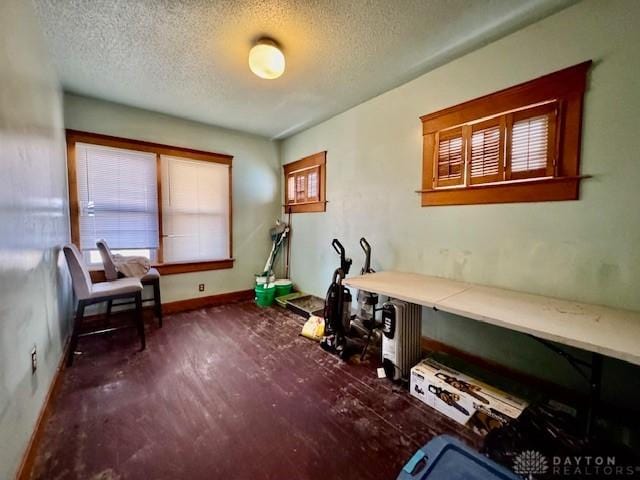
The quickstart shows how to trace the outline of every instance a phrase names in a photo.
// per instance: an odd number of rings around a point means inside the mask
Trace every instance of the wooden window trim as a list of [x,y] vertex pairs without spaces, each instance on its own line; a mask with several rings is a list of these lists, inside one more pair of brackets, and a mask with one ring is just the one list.
[[[579,167],[583,103],[587,73],[592,63],[588,61],[479,98],[420,117],[423,127],[423,170],[421,196],[421,205],[426,206],[544,201],[575,200],[579,198],[579,184],[581,179],[587,177],[579,175]],[[510,127],[515,119],[519,118],[533,108],[551,108],[550,104],[556,108],[553,130],[550,125],[549,147],[554,161],[548,170],[549,177],[517,179],[495,183],[479,183],[445,189],[436,187],[434,170],[436,163],[439,133],[454,128],[463,128],[468,126],[466,148],[470,150],[469,141],[473,125],[487,118],[505,116],[505,156],[509,156]],[[508,170],[510,158],[505,161]]]
[[[283,166],[284,178],[284,209],[286,213],[299,213],[322,212],[326,212],[326,151],[322,151],[285,165]],[[316,169],[319,177],[318,184],[318,200],[305,201],[293,203],[289,203],[288,180],[291,175],[302,170],[312,172]],[[304,177],[306,182],[308,177]],[[308,189],[308,184],[304,187]]]
[[[68,182],[70,211],[71,241],[80,249],[79,204],[77,185],[77,177],[75,155],[75,143],[82,143],[148,152],[156,154],[157,180],[159,246],[157,252],[157,262],[152,265],[162,274],[166,275],[192,272],[233,268],[234,263],[233,252],[233,218],[232,195],[232,164],[233,156],[229,155],[161,144],[94,133],[66,129]],[[162,198],[162,188],[160,163],[161,155],[171,156],[223,164],[229,166],[229,252],[230,258],[227,259],[164,263],[162,252],[163,245]]]

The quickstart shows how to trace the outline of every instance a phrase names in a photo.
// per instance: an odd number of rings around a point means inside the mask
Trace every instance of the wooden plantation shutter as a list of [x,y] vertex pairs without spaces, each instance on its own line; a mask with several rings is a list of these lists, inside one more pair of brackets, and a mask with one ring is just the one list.
[[513,113],[508,116],[509,132],[507,179],[519,179],[550,176],[554,176],[554,167],[556,155],[556,119],[557,105],[553,103]]
[[319,201],[319,167],[315,167],[310,169],[307,176],[307,190],[306,195],[307,201]]
[[295,196],[296,188],[295,177],[296,176],[292,175],[287,178],[287,203],[295,203]]
[[434,183],[438,187],[459,185],[463,183],[464,179],[464,154],[462,130],[460,127],[449,131],[439,132],[437,137],[436,164]]
[[296,190],[295,191],[295,203],[301,203],[306,202],[307,198],[306,193],[306,175],[303,173],[298,173],[295,177]]
[[469,152],[468,185],[501,181],[504,179],[504,116],[498,119],[493,119],[478,123],[471,127],[471,136]]
[[316,202],[320,201],[320,167],[307,168],[291,173],[287,178],[287,204],[295,204],[312,202]]

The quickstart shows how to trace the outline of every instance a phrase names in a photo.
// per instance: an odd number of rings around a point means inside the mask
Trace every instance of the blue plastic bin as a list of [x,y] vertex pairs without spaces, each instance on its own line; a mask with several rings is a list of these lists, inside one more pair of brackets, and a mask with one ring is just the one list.
[[496,479],[505,480],[522,480],[522,478],[465,445],[458,440],[447,435],[442,435],[433,439],[416,452],[403,468],[396,480],[492,480]]

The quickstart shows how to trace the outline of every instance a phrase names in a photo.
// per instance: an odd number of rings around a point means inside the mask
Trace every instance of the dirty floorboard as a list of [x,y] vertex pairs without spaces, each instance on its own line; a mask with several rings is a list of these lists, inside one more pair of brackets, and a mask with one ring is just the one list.
[[299,336],[301,318],[278,308],[261,309],[247,302],[170,315],[162,329],[147,321],[147,350],[139,352],[135,330],[120,331],[109,336],[81,338],[75,365],[65,370],[38,447],[31,479],[192,479],[393,479],[415,450],[437,434],[448,433],[477,448],[478,437],[411,397],[408,392],[376,377],[379,353],[374,350],[364,361],[344,362],[320,349],[318,344]]

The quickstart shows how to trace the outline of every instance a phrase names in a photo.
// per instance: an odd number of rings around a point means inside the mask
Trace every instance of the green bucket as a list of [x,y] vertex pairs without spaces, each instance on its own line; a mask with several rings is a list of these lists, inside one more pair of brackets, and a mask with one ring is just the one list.
[[262,307],[266,307],[271,306],[275,298],[276,288],[274,284],[264,284],[262,285],[256,285],[255,290],[255,300],[257,305]]
[[274,282],[275,288],[276,289],[275,294],[276,297],[279,297],[290,294],[293,286],[291,281],[287,279],[279,279]]

